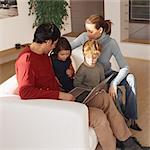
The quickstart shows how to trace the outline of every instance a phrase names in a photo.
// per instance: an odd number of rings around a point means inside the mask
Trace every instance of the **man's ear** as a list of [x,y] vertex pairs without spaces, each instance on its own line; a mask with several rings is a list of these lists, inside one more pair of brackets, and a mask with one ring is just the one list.
[[48,44],[52,44],[52,40],[47,40],[46,43]]
[[99,29],[101,35],[103,31],[103,28],[101,27]]

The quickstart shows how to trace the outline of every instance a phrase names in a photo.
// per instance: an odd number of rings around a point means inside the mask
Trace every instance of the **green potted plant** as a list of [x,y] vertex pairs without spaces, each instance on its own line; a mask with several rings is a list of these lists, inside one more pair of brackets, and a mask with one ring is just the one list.
[[67,19],[68,14],[67,11],[67,7],[69,7],[68,2],[65,0],[29,0],[28,5],[29,3],[29,15],[31,15],[35,14],[35,22],[33,23],[33,27],[37,26],[43,23],[53,22],[57,25],[59,29],[61,29],[64,23],[64,20]]

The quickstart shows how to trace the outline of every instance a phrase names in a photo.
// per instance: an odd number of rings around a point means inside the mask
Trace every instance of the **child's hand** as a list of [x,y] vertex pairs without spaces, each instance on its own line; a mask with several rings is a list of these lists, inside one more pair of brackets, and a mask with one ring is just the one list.
[[73,78],[74,74],[74,72],[75,72],[73,67],[71,63],[69,67],[66,71],[66,75],[67,73],[68,77]]
[[66,72],[66,73],[68,76],[68,77],[72,78],[74,73],[75,72],[71,69],[67,69]]

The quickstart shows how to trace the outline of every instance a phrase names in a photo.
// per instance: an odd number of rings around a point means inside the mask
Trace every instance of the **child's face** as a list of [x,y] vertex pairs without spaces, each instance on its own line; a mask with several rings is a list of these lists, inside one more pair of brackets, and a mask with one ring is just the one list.
[[98,58],[98,55],[88,55],[84,56],[86,64],[89,66],[95,66],[96,63]]
[[58,52],[58,57],[57,58],[62,61],[66,61],[66,60],[70,55],[70,50],[62,50]]

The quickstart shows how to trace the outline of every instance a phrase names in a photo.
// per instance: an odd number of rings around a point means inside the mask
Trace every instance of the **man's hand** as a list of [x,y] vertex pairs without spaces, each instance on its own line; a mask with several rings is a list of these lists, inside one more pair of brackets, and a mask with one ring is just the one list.
[[110,95],[113,99],[114,101],[117,96],[117,86],[113,85],[110,85],[109,89],[109,93]]
[[59,97],[57,98],[67,101],[75,101],[75,97],[71,94],[63,92],[59,92]]

